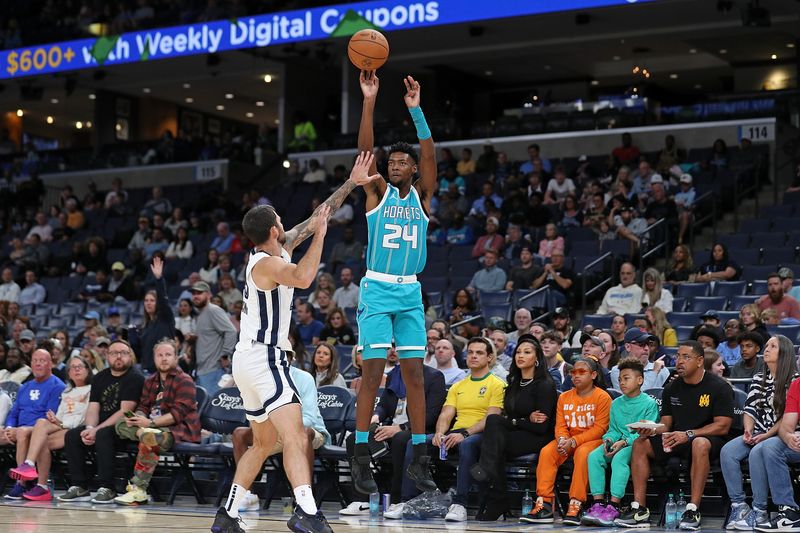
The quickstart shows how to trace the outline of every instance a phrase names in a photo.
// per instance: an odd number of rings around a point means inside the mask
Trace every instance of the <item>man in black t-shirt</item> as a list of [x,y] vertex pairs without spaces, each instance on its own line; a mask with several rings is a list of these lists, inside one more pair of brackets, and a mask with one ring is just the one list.
[[552,305],[557,307],[566,305],[575,279],[575,273],[564,266],[564,250],[557,248],[551,252],[551,262],[545,265],[542,274],[533,281],[532,289],[538,289],[546,283],[550,288],[550,295],[552,299]]
[[542,274],[542,269],[533,263],[533,250],[531,245],[522,245],[520,252],[521,265],[511,269],[506,286],[506,290],[523,290],[530,289],[534,280]]
[[[64,450],[67,457],[70,474],[71,485],[66,493],[57,499],[62,502],[91,501],[98,504],[112,504],[116,496],[113,481],[116,447],[120,440],[115,431],[115,424],[123,418],[125,412],[135,410],[143,389],[144,377],[132,367],[134,362],[134,354],[129,344],[123,340],[117,340],[110,345],[107,356],[109,367],[94,376],[90,396],[90,401],[85,420],[85,425],[70,430],[66,433]],[[88,489],[88,482],[85,470],[87,452],[89,447],[94,447],[96,455],[98,492],[93,499]]]
[[710,468],[711,459],[718,456],[729,432],[732,421],[734,401],[733,390],[729,384],[721,378],[704,370],[704,351],[697,341],[685,341],[679,346],[676,358],[676,369],[678,377],[663,390],[660,422],[663,426],[658,429],[641,429],[632,449],[631,468],[634,490],[634,500],[629,511],[623,514],[615,523],[621,527],[648,527],[650,514],[645,505],[647,480],[650,474],[650,460],[664,464],[671,456],[691,461],[691,498],[680,521],[680,528],[695,530],[700,527],[701,516],[698,509]]

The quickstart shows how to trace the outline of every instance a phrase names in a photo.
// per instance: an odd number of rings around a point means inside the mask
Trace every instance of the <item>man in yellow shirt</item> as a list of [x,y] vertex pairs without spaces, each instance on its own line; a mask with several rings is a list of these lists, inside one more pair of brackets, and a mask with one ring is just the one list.
[[[457,453],[459,462],[456,483],[456,493],[445,520],[462,522],[467,520],[466,506],[471,479],[469,469],[478,462],[485,422],[488,415],[502,412],[506,383],[491,373],[490,366],[495,355],[491,341],[481,337],[474,337],[468,342],[467,353],[467,364],[470,373],[468,377],[453,385],[450,389],[436,425],[436,434],[427,435],[427,442],[438,449],[430,455],[438,457],[442,446],[448,454]],[[404,503],[417,494],[414,483],[404,475],[401,495]],[[403,503],[391,506],[389,511],[384,513],[384,518],[402,518]],[[413,450],[408,443],[403,473],[413,458]]]

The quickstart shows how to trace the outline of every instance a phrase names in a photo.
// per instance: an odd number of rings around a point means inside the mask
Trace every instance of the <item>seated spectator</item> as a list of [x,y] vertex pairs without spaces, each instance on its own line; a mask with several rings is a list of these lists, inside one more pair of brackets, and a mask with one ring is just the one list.
[[323,323],[326,320],[329,313],[338,307],[333,300],[333,297],[329,291],[323,290],[319,292],[319,293],[314,305],[316,319]]
[[[38,349],[33,352],[31,359],[32,380],[28,381],[19,388],[16,401],[12,405],[5,422],[5,428],[0,435],[0,445],[7,445],[16,446],[17,465],[22,466],[25,460],[32,433],[39,419],[46,419],[48,413],[57,411],[61,395],[65,387],[63,382],[52,374],[52,363],[51,354],[43,349]],[[26,492],[32,491],[34,484],[30,481],[39,476],[33,476],[17,482],[6,496],[6,499],[20,500]],[[42,491],[33,491],[30,495],[38,494]]]
[[166,257],[169,259],[190,259],[193,255],[193,245],[191,241],[188,237],[188,232],[185,226],[178,226],[174,234],[175,236],[169,245],[166,251]]
[[567,304],[574,283],[577,278],[576,274],[570,269],[565,267],[564,262],[564,250],[556,248],[551,253],[550,262],[545,264],[542,272],[533,282],[531,288],[535,290],[540,288],[546,283],[550,290],[550,294],[553,304],[557,306],[563,306]]
[[139,217],[137,229],[134,233],[129,242],[127,247],[129,251],[139,253],[143,251],[151,235],[150,220],[146,217]]
[[188,231],[189,227],[189,223],[185,218],[182,208],[178,207],[174,207],[171,215],[164,223],[165,228],[173,235],[177,235],[178,229],[182,227]]
[[[752,470],[764,467],[763,454],[767,440],[777,435],[787,403],[786,395],[792,382],[799,377],[792,344],[785,336],[770,337],[764,352],[764,366],[753,378],[744,407],[744,434],[729,441],[722,449],[720,462],[728,494],[731,499],[731,509],[725,524],[745,531],[768,521],[767,504],[769,478],[764,470]],[[749,458],[752,494],[752,508],[746,503],[743,486],[742,463]]]
[[451,313],[449,321],[450,324],[461,321],[465,319],[476,311],[476,305],[470,292],[466,289],[459,289],[454,293],[451,308]]
[[[486,339],[478,337],[470,340],[467,349],[467,363],[470,374],[469,378],[461,380],[450,388],[447,397],[436,424],[435,434],[427,434],[426,442],[438,450],[442,445],[447,450],[457,451],[459,460],[456,483],[456,490],[445,520],[450,521],[465,522],[467,518],[466,506],[469,488],[471,484],[470,468],[477,463],[487,417],[492,414],[500,414],[503,407],[505,383],[489,371],[489,354],[492,349],[491,343]],[[420,453],[408,442],[404,462],[401,500],[403,504],[416,495],[417,490],[412,481],[405,472],[412,461],[414,453]],[[399,518],[402,514],[402,508],[398,516],[384,516],[384,518]],[[423,451],[427,452],[424,447],[418,447]]]
[[161,453],[168,451],[177,443],[183,442],[196,443],[200,441],[200,423],[194,380],[178,367],[177,347],[172,340],[158,341],[154,347],[155,373],[145,380],[138,406],[133,416],[126,416],[116,422],[115,429],[118,438],[138,442],[139,451],[136,458],[133,476],[130,480],[125,494],[114,499],[117,504],[128,505],[137,505],[148,501],[147,489]]
[[[670,372],[665,366],[663,360],[650,361],[650,355],[651,351],[650,344],[651,335],[635,327],[627,330],[625,335],[624,344],[626,354],[625,358],[632,358],[641,362],[644,368],[644,382],[641,389],[646,391],[655,388],[663,387],[669,378]],[[619,365],[611,369],[610,374],[613,388],[619,389],[619,381],[620,371]]]
[[641,308],[642,294],[642,290],[635,282],[636,270],[632,263],[626,262],[621,265],[619,278],[621,283],[607,290],[597,311],[598,314],[634,314],[639,312]]
[[82,249],[78,262],[74,265],[73,270],[76,274],[84,275],[102,270],[107,270],[108,266],[105,257],[106,254],[104,241],[99,238],[92,238],[87,241],[84,249]]
[[159,228],[152,229],[152,232],[150,238],[145,245],[142,253],[145,260],[149,262],[156,253],[163,253],[169,248],[169,243],[164,234],[163,230]]
[[463,215],[460,213],[456,213],[452,220],[452,225],[447,230],[445,234],[445,240],[447,244],[461,246],[472,245],[474,240],[473,232],[469,225],[465,224]]
[[535,280],[542,275],[542,268],[536,265],[533,261],[532,247],[526,246],[521,248],[519,266],[513,267],[511,270],[507,280],[505,290],[511,291],[516,290],[526,290],[531,289]]
[[719,344],[721,339],[720,337],[718,328],[706,327],[699,327],[694,336],[694,337],[701,345],[705,349],[716,350],[716,348]]
[[507,278],[505,271],[498,267],[497,264],[499,253],[497,249],[492,248],[484,251],[484,267],[473,274],[473,276],[466,289],[472,292],[479,291],[502,291],[505,286]]
[[639,158],[640,152],[637,146],[633,145],[632,141],[632,137],[630,133],[622,133],[622,145],[613,149],[611,154],[618,166],[619,165],[635,165]]
[[721,378],[723,377],[726,369],[724,362],[719,353],[713,349],[709,348],[704,348],[704,367],[705,371],[720,377]]
[[507,156],[506,152],[501,151],[496,153],[496,159],[493,165],[490,169],[489,181],[495,185],[498,190],[503,190],[507,181],[512,175],[513,171],[513,167]]
[[671,227],[677,224],[678,218],[678,212],[675,202],[667,196],[666,186],[663,182],[657,182],[654,177],[651,184],[650,200],[645,211],[644,217],[650,226],[660,219],[666,219],[666,223]]
[[451,342],[445,338],[436,342],[434,353],[434,359],[435,363],[434,367],[444,375],[445,383],[448,387],[460,381],[466,377],[466,372],[458,366],[456,359],[456,353]]
[[492,183],[486,182],[481,186],[481,196],[474,200],[470,209],[469,214],[472,217],[483,218],[487,216],[486,209],[486,201],[491,200],[496,208],[501,208],[503,200],[500,196],[494,193],[494,188]]
[[648,225],[646,220],[635,215],[635,209],[627,204],[621,206],[612,208],[608,216],[608,221],[609,227],[613,229],[619,237],[629,240],[638,246],[647,242],[647,234],[646,230]]
[[[639,360],[627,359],[620,364],[619,385],[623,395],[613,401],[610,410],[610,419],[608,431],[603,435],[602,444],[588,455],[588,473],[590,489],[595,503],[581,519],[581,524],[590,526],[613,527],[615,519],[620,516],[621,501],[625,494],[630,475],[631,454],[634,441],[638,438],[638,434],[626,425],[643,420],[655,421],[658,417],[658,405],[654,398],[642,392],[643,378],[643,365]],[[611,468],[610,499],[608,505],[604,505],[606,481],[606,471]]]
[[663,177],[659,174],[655,173],[647,160],[643,159],[639,161],[637,171],[633,178],[632,185],[633,200],[638,202],[639,205],[645,205],[648,201],[652,191],[652,185],[656,183],[663,183]]
[[638,430],[639,438],[634,441],[631,465],[634,490],[634,497],[630,509],[614,523],[628,527],[644,527],[650,522],[650,514],[645,505],[647,484],[650,473],[650,460],[663,464],[672,457],[678,457],[685,461],[691,460],[691,496],[685,512],[679,519],[681,529],[700,528],[701,516],[698,510],[708,476],[711,460],[717,458],[729,432],[733,417],[733,394],[730,385],[721,378],[704,371],[704,355],[700,345],[693,341],[684,341],[678,348],[676,368],[678,376],[663,390],[660,423],[665,426],[657,430],[643,429]]
[[687,245],[680,244],[674,249],[672,259],[667,269],[664,280],[675,284],[692,280],[696,271],[693,264],[692,254]]
[[555,439],[540,451],[536,472],[536,500],[531,511],[519,519],[523,523],[552,523],[556,478],[559,466],[572,456],[574,465],[569,491],[570,503],[563,520],[563,524],[580,525],[581,509],[586,501],[588,481],[588,454],[602,444],[602,436],[608,430],[611,400],[604,388],[598,362],[591,358],[579,358],[571,372],[574,388],[562,393],[558,398],[555,419]]
[[778,273],[773,273],[768,275],[768,294],[761,297],[755,302],[761,312],[767,309],[774,309],[781,320],[788,318],[800,320],[800,303],[790,296],[784,293],[782,280]]
[[78,207],[77,199],[69,199],[66,203],[66,227],[73,231],[77,231],[83,228],[85,224],[85,217],[82,211]]
[[507,230],[505,242],[503,248],[505,258],[509,260],[519,259],[523,248],[526,247],[533,252],[535,251],[531,242],[522,235],[522,231],[519,225],[515,224],[509,224]]
[[38,235],[41,241],[46,243],[51,241],[53,228],[49,225],[46,214],[42,211],[36,212],[35,218],[36,224],[32,226],[27,235],[26,238],[34,234]]
[[127,301],[136,301],[139,297],[139,292],[132,277],[128,273],[125,266],[122,262],[118,261],[111,265],[111,278],[108,284],[108,290],[114,298],[121,298]]
[[[444,177],[440,178],[439,183],[439,195],[442,196],[446,194],[452,194],[453,190],[453,185],[455,186],[455,190],[462,199],[466,191],[466,184],[462,175],[459,175],[454,167],[448,166],[445,171]],[[461,210],[464,214],[468,209]]]
[[344,264],[352,265],[360,262],[364,252],[364,245],[355,239],[355,235],[352,228],[346,227],[343,231],[342,239],[333,246],[331,253],[327,259],[328,267],[331,271],[335,271],[338,266]]
[[327,315],[324,326],[319,335],[321,341],[333,345],[356,345],[356,336],[349,324],[345,313],[339,308],[333,308]]
[[548,182],[545,194],[544,204],[562,204],[567,196],[571,194],[575,194],[576,188],[574,183],[571,179],[567,177],[566,172],[563,166],[557,166],[554,172],[554,177]]
[[763,337],[762,346],[770,336],[761,319],[761,314],[757,304],[745,304],[740,311],[740,321],[742,331],[751,331],[757,333]]
[[559,334],[563,340],[562,348],[581,347],[583,343],[580,339],[582,332],[573,328],[571,321],[571,310],[566,307],[556,307],[552,312],[552,320],[553,330]]
[[544,363],[544,356],[538,342],[532,335],[522,335],[519,340],[510,366],[508,380],[509,384],[505,392],[503,404],[504,413],[487,415],[479,462],[471,468],[472,477],[480,482],[488,482],[487,502],[484,511],[476,516],[477,521],[494,521],[509,511],[505,462],[509,459],[532,453],[539,453],[544,446],[552,440],[556,417],[556,404],[558,395],[555,384]]
[[625,334],[627,330],[627,325],[626,320],[624,315],[616,314],[612,319],[612,323],[610,332],[613,337],[619,346],[623,346]]
[[666,313],[660,307],[646,307],[645,312],[646,318],[651,322],[653,330],[653,334],[658,340],[660,345],[666,347],[676,347],[678,343],[676,330],[671,325],[667,319]]
[[645,308],[654,306],[660,309],[665,313],[671,313],[673,310],[673,296],[670,291],[662,287],[661,277],[658,271],[654,268],[648,268],[643,274],[644,284],[642,298],[642,306]]
[[550,161],[546,158],[542,158],[540,154],[540,147],[538,144],[534,143],[528,146],[527,149],[529,160],[520,165],[519,171],[522,175],[532,172],[538,168],[543,170],[549,174],[552,170]]
[[764,346],[764,340],[760,334],[753,332],[746,332],[740,334],[737,339],[739,343],[741,358],[730,367],[730,378],[752,378],[758,373],[763,372],[764,363],[764,359],[757,356]]
[[333,302],[337,308],[356,308],[358,305],[359,287],[353,283],[353,270],[345,266],[340,273],[340,281],[341,285],[336,289],[333,295]]
[[565,198],[562,208],[561,217],[558,225],[562,228],[580,227],[583,225],[584,215],[579,206],[576,196],[573,194],[569,194]]
[[712,155],[708,162],[711,167],[716,169],[727,168],[729,155],[727,145],[723,139],[716,139],[712,146]]
[[741,332],[741,325],[739,320],[734,318],[727,321],[724,326],[723,330],[724,334],[724,340],[720,343],[716,349],[720,354],[727,366],[733,365],[738,362],[741,356],[740,348],[738,338]]
[[521,335],[529,334],[532,321],[531,311],[524,307],[519,307],[514,315],[514,325],[516,329],[507,335],[507,342],[515,344]]
[[318,293],[323,290],[332,295],[336,288],[333,276],[330,273],[322,272],[318,274],[314,291],[308,296],[308,303],[314,305],[318,297]]
[[601,381],[603,384],[603,388],[610,388],[612,385],[609,370],[600,362],[607,358],[606,351],[606,346],[603,340],[598,337],[586,332],[580,334],[581,353],[581,357],[593,359],[597,361],[599,367],[598,371],[601,377]]
[[217,226],[217,236],[211,241],[210,248],[214,249],[220,254],[225,254],[230,252],[235,236],[230,230],[229,224],[225,222],[220,222]]
[[679,185],[680,183],[680,191],[674,195],[674,201],[678,209],[678,213],[680,224],[678,239],[678,243],[683,243],[686,232],[692,220],[696,191],[692,185],[693,179],[691,175],[685,173],[680,176]]
[[140,213],[140,215],[148,217],[153,217],[153,215],[158,214],[165,216],[172,212],[172,205],[169,199],[165,198],[163,194],[163,189],[159,186],[153,187],[151,192],[152,196],[146,202]]
[[[467,340],[459,335],[456,335],[451,331],[449,323],[445,320],[439,319],[440,320],[435,320],[431,323],[430,328],[438,330],[444,339],[450,340],[456,352],[456,357],[458,361],[463,361],[460,357],[464,350]],[[468,301],[471,301],[471,297],[467,292]],[[461,367],[463,363],[459,362],[459,366]]]
[[46,297],[46,289],[42,285],[38,283],[38,278],[36,274],[33,270],[27,270],[25,273],[25,288],[22,289],[20,293],[19,304],[23,306],[31,304],[40,304],[44,302]]
[[[752,485],[754,506],[763,513],[754,512],[755,516],[750,520],[745,520],[746,523],[754,522],[755,531],[771,532],[786,529],[794,531],[800,527],[800,509],[795,499],[793,485],[788,465],[800,463],[800,452],[798,452],[798,413],[800,413],[800,380],[796,379],[789,386],[782,418],[776,422],[778,428],[777,437],[766,439],[756,445],[749,457],[749,464],[751,475],[760,478]],[[790,340],[782,336],[777,336],[770,339],[765,354],[778,352],[778,359],[793,358],[793,348]],[[771,521],[766,507],[767,497],[766,488],[769,488],[773,502],[778,508],[778,513]],[[778,383],[776,376],[774,403],[780,405]],[[776,375],[787,376],[776,368]]]
[[550,223],[545,226],[545,237],[540,241],[539,246],[538,255],[546,259],[551,257],[553,251],[556,249],[564,250],[565,247],[564,238],[558,234],[558,230],[555,224]]
[[[800,286],[796,287],[794,285],[794,273],[789,267],[783,267],[778,270],[779,277],[780,276],[784,293],[793,298],[799,301],[800,295]],[[2,286],[0,286],[0,291],[2,290]]]
[[320,342],[316,347],[312,359],[311,369],[309,371],[315,378],[315,382],[317,387],[332,385],[344,388],[348,388],[345,380],[339,372],[339,360],[338,353],[334,347],[326,342]]
[[0,301],[11,302],[18,302],[20,297],[21,290],[18,284],[13,280],[13,271],[9,268],[4,268],[2,272],[2,284],[0,284]]
[[479,237],[472,250],[472,258],[483,258],[484,254],[489,250],[500,250],[504,244],[504,240],[503,236],[498,234],[499,222],[497,218],[489,217],[486,221],[486,234],[480,237]]
[[553,220],[553,213],[544,203],[544,194],[535,191],[530,197],[529,204],[525,213],[525,225],[538,228],[545,226]]
[[237,288],[233,277],[229,274],[225,273],[220,275],[219,280],[219,290],[217,294],[221,297],[226,308],[230,309],[238,301],[243,300],[242,292]]
[[738,280],[741,274],[741,268],[738,264],[731,260],[726,246],[722,244],[718,243],[713,246],[709,261],[705,263],[698,269],[698,273],[694,282],[727,281],[734,281]]
[[656,170],[663,175],[667,175],[673,167],[683,162],[684,151],[677,147],[674,136],[670,134],[665,136],[665,144],[659,153],[656,166]]
[[563,342],[563,338],[556,330],[548,330],[543,333],[540,338],[540,342],[548,371],[553,378],[556,385],[559,391],[569,390],[572,386],[570,374],[573,367],[570,364],[566,363],[560,353]]
[[5,359],[4,368],[0,370],[0,383],[9,381],[21,384],[27,381],[31,374],[31,368],[24,362],[20,348],[12,347],[7,350]]
[[18,440],[17,455],[26,459],[18,467],[10,470],[9,475],[23,483],[34,481],[39,483],[21,495],[24,499],[35,501],[50,501],[53,497],[47,483],[52,459],[52,451],[62,449],[64,445],[64,437],[67,430],[83,425],[89,403],[92,375],[88,363],[79,357],[72,357],[67,361],[68,374],[66,387],[61,394],[57,412],[47,411],[44,418],[38,418],[27,443]]
[[472,150],[469,148],[463,148],[461,158],[456,165],[456,170],[459,176],[469,176],[475,173],[476,169],[476,162],[472,158]]
[[215,248],[211,247],[207,253],[207,260],[204,267],[199,270],[200,279],[209,284],[216,284],[218,280],[219,270],[219,253]]

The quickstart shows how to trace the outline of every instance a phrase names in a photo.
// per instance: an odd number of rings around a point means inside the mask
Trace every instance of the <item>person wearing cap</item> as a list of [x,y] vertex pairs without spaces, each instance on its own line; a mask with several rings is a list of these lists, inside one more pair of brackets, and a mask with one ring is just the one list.
[[484,267],[473,274],[473,276],[466,289],[472,292],[481,291],[487,292],[496,291],[503,291],[507,278],[505,271],[498,267],[497,263],[499,256],[499,251],[494,248],[485,250],[483,258]]
[[[220,365],[220,358],[232,355],[236,345],[238,333],[229,318],[227,313],[218,306],[210,302],[211,296],[210,286],[205,282],[201,281],[192,286],[192,302],[198,310],[196,321],[196,331],[197,339],[194,353],[197,366],[197,383],[206,389],[209,394],[216,392],[219,388],[218,382],[225,372]],[[174,329],[174,318],[172,324]]]
[[486,234],[479,238],[473,247],[471,256],[474,258],[483,258],[484,254],[489,250],[500,250],[504,244],[504,240],[502,236],[498,234],[499,222],[497,218],[493,217],[488,217],[486,221]]
[[145,216],[139,216],[137,224],[137,228],[130,240],[127,246],[128,250],[133,254],[141,254],[150,238],[151,232],[149,219]]
[[[624,343],[625,349],[627,354],[624,358],[633,358],[638,360],[644,365],[644,383],[641,389],[646,390],[663,387],[669,378],[670,374],[669,370],[665,366],[663,360],[650,361],[650,351],[651,353],[650,340],[654,337],[643,330],[634,327],[627,330],[625,334]],[[619,389],[619,379],[620,371],[618,365],[610,370],[610,376],[613,388]]]
[[784,293],[799,301],[800,301],[800,286],[795,287],[793,282],[794,280],[794,274],[793,270],[787,267],[783,267],[778,270],[778,274],[781,279]]
[[494,188],[491,182],[486,182],[482,185],[481,192],[481,196],[474,200],[469,212],[469,216],[472,217],[482,218],[486,216],[486,201],[490,200],[494,203],[495,207],[500,208],[502,204],[502,198],[494,192]]
[[127,275],[125,266],[122,262],[118,261],[112,264],[111,269],[111,277],[108,284],[108,291],[116,298],[120,297],[128,301],[135,301],[139,297],[138,292],[132,278]]
[[571,314],[570,309],[564,306],[559,306],[554,309],[552,313],[552,317],[553,330],[559,334],[563,340],[562,348],[580,347],[582,344],[580,337],[581,332],[572,327],[571,320]]
[[44,302],[46,297],[46,289],[38,281],[37,273],[32,270],[27,270],[25,273],[25,282],[26,286],[21,290],[19,300],[19,305],[23,306],[31,304],[40,304]]
[[476,521],[493,521],[509,511],[509,501],[507,491],[506,460],[533,453],[538,453],[553,438],[556,404],[558,395],[555,383],[547,370],[541,346],[532,335],[526,334],[520,337],[509,368],[508,384],[503,401],[503,414],[487,415],[479,462],[470,469],[471,476],[478,481],[488,483],[487,500],[485,510],[476,516]]
[[86,341],[90,331],[100,323],[100,315],[97,311],[91,310],[85,313],[82,317],[84,321],[84,329],[73,338],[73,348],[81,348]]
[[113,340],[121,337],[123,329],[122,319],[119,308],[112,306],[106,310],[106,319],[104,325],[110,337],[108,339]]
[[[606,347],[604,342],[597,337],[585,332],[580,334],[581,348],[581,357],[590,357],[596,359],[598,363],[606,357]],[[607,388],[612,386],[612,383],[609,370],[600,364],[599,369],[602,375],[603,381]]]
[[30,362],[32,354],[36,347],[36,337],[35,332],[29,329],[24,329],[20,334],[18,347],[20,350],[23,358],[26,362]]
[[648,225],[644,219],[635,215],[635,211],[633,207],[626,204],[612,207],[608,216],[608,224],[619,237],[627,239],[631,241],[637,246],[647,242],[647,234],[646,230]]
[[597,310],[597,314],[636,314],[641,310],[642,290],[636,283],[636,270],[633,264],[629,262],[626,262],[621,265],[619,275],[620,283],[614,287],[610,287],[606,292],[600,305]]
[[781,277],[778,273],[772,273],[767,277],[768,287],[768,294],[761,297],[755,302],[761,312],[767,309],[774,309],[781,320],[789,318],[800,320],[800,303],[792,297],[784,293],[783,285]]
[[685,173],[680,176],[679,183],[680,190],[674,196],[674,201],[678,209],[680,224],[678,243],[682,243],[686,232],[692,219],[696,192],[693,186],[693,177],[689,174]]

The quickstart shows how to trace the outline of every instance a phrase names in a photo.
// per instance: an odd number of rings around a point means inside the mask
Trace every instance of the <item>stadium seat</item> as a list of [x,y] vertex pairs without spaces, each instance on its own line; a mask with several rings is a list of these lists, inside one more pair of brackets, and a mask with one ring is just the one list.
[[613,321],[613,315],[593,314],[588,314],[583,317],[581,324],[581,329],[587,325],[595,326],[595,328],[606,329],[610,329]]
[[785,336],[794,344],[796,343],[800,343],[800,325],[796,324],[790,325],[768,325],[767,329],[770,334],[777,334]]
[[686,303],[687,299],[684,297],[673,297],[673,312],[681,312],[685,311]]
[[[771,247],[775,248],[783,246],[786,240],[785,229],[781,231],[767,232],[768,231],[756,232],[751,232],[751,243],[762,248],[766,248]],[[732,252],[730,256],[735,257],[735,252]]]
[[738,233],[736,234],[722,235],[718,236],[717,241],[726,246],[730,250],[735,250],[747,248],[750,242],[750,235],[745,233]]
[[488,321],[491,317],[500,317],[507,321],[511,321],[512,309],[512,305],[509,301],[508,303],[482,304],[480,308],[483,318]]
[[796,257],[796,249],[792,247],[784,247],[763,249],[763,261],[765,264],[774,265],[776,264],[781,265],[795,263]]
[[724,309],[727,303],[727,298],[723,296],[708,296],[704,297],[696,297],[688,299],[688,304],[692,312],[701,313],[710,310],[718,311]]
[[777,270],[776,264],[771,264],[767,265],[743,265],[741,278],[749,281],[758,280],[766,280],[769,275]]
[[529,310],[534,309],[543,309],[547,310],[551,309],[550,302],[550,291],[549,287],[545,286],[535,290],[518,289],[514,291],[514,304],[516,308],[525,308]]
[[676,296],[681,297],[685,297],[689,299],[696,297],[702,297],[707,296],[710,288],[709,283],[683,283],[677,286]]
[[749,293],[752,295],[757,296],[763,295],[768,293],[768,283],[766,279],[759,279],[757,280],[753,280],[750,284],[750,289]]
[[712,296],[724,296],[729,298],[736,295],[741,295],[745,294],[747,286],[747,281],[719,281],[714,284],[712,291]]
[[[740,230],[746,230],[752,234],[758,232],[771,232],[773,222],[771,218],[759,218],[757,219],[751,219],[746,221],[741,224]],[[750,242],[757,243],[758,241],[754,239]]]
[[481,306],[497,304],[505,304],[511,302],[512,293],[509,291],[478,291],[478,300]]
[[673,312],[668,315],[668,322],[674,327],[685,326],[689,326],[693,327],[699,323],[701,313],[697,312]]
[[762,253],[760,247],[756,244],[753,245],[757,247],[749,248],[735,249],[736,261],[739,264],[754,264],[756,265],[761,263]]

